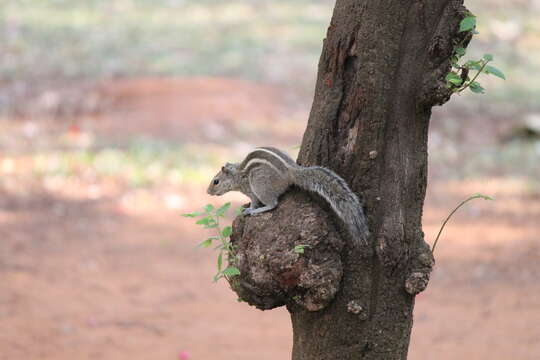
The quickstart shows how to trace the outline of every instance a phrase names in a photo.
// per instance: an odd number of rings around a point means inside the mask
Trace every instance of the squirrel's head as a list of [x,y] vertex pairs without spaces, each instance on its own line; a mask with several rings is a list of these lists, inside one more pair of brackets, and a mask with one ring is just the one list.
[[239,177],[238,164],[226,163],[221,169],[214,177],[208,186],[207,193],[211,195],[222,195],[230,191],[238,190],[239,188],[240,181]]

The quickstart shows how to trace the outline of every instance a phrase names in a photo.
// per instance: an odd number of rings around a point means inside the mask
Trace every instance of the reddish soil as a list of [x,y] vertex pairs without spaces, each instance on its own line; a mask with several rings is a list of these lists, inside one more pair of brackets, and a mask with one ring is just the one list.
[[162,79],[147,78],[143,79],[126,80],[102,85],[98,90],[99,96],[105,104],[110,104],[109,110],[96,123],[94,118],[90,126],[103,135],[122,137],[137,135],[154,136],[166,139],[192,141],[231,142],[231,138],[237,141],[266,142],[270,133],[273,141],[292,141],[297,143],[304,126],[302,121],[291,121],[291,117],[297,117],[298,105],[294,106],[294,99],[281,89],[270,85],[250,83],[241,80],[218,78],[168,78]]
[[[196,248],[196,244],[207,234],[179,214],[209,202],[202,187],[176,189],[182,201],[181,209],[169,210],[161,204],[136,207],[125,206],[126,194],[141,194],[142,190],[108,188],[104,185],[72,180],[53,189],[38,183],[24,184],[4,174],[0,195],[0,360],[41,359],[61,360],[74,359],[179,359],[184,350],[192,360],[226,359],[247,360],[290,359],[291,329],[285,309],[262,312],[238,302],[224,282],[213,284],[215,254],[210,250]],[[479,190],[496,196],[495,203],[476,200],[451,221],[436,251],[437,264],[429,288],[417,298],[410,356],[412,360],[452,359],[529,360],[540,359],[540,198],[528,194],[521,182],[500,180],[488,182],[443,182],[430,185],[424,219],[426,238],[432,241],[441,220],[460,199]],[[149,131],[157,136],[174,128],[176,109],[166,108],[145,95],[144,108],[166,123],[147,124],[134,114],[132,120],[141,132]],[[137,108],[139,93],[144,92],[135,81],[130,87],[124,84],[113,90],[129,109]],[[191,87],[190,94],[212,92],[219,80],[184,82],[182,87]],[[208,120],[222,112],[208,108],[202,100],[193,102],[192,113],[204,119],[205,108],[209,111]],[[268,93],[246,85],[235,92],[249,91],[248,97],[268,99]],[[214,104],[228,108],[227,91],[221,91],[221,99]],[[272,110],[271,99],[260,108]],[[112,108],[111,119],[116,119],[117,108]],[[223,82],[220,86],[235,86],[239,84]],[[96,187],[105,189],[96,196]],[[233,109],[230,116],[241,110]]]

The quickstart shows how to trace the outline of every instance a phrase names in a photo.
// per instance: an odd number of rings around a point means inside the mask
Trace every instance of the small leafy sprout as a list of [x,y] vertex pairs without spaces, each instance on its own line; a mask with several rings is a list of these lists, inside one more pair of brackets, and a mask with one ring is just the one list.
[[[466,53],[464,42],[469,38],[463,38],[465,39],[454,47],[454,54],[451,59],[451,63],[452,67],[450,72],[445,77],[447,87],[455,93],[460,93],[468,88],[474,93],[482,94],[486,91],[477,80],[478,76],[483,73],[489,75],[493,75],[505,80],[506,78],[503,72],[492,65],[488,65],[493,59],[493,55],[489,54],[485,54],[480,60],[471,60],[460,64],[460,60]],[[476,17],[470,13],[466,17],[461,20],[459,27],[459,32],[470,32],[473,34],[479,34],[476,30]],[[474,76],[470,77],[470,72],[475,72]]]
[[431,250],[433,254],[439,239],[442,232],[447,223],[456,211],[460,208],[466,203],[472,200],[480,198],[486,200],[493,200],[493,198],[489,197],[489,196],[478,193],[469,197],[463,201],[455,208],[453,210],[447,217],[444,221],[437,235]]
[[476,16],[475,16],[471,14],[470,15],[461,20],[460,25],[459,32],[463,32],[470,31],[474,30],[476,26]]
[[[230,201],[222,206],[216,209],[213,205],[209,204],[204,207],[202,212],[195,212],[182,215],[185,217],[192,218],[202,217],[195,223],[206,229],[215,229],[217,235],[208,237],[197,246],[204,248],[210,247],[216,242],[218,243],[215,249],[220,251],[217,258],[217,272],[213,279],[216,283],[219,279],[224,278],[229,279],[240,274],[240,270],[234,266],[236,259],[234,248],[230,242],[229,238],[232,233],[232,226],[227,226],[223,228],[220,225],[220,218],[223,218],[231,206]],[[229,267],[223,268],[223,255],[226,255],[229,263]]]
[[310,245],[300,244],[302,245],[296,245],[293,250],[294,250],[294,252],[301,254],[303,254],[305,250],[305,248],[310,247]]

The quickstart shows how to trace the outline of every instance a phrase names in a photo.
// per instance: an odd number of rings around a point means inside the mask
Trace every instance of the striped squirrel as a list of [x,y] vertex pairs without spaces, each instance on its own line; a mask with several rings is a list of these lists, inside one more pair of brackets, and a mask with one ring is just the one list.
[[366,244],[369,233],[366,219],[359,199],[350,189],[345,181],[338,175],[329,169],[317,166],[305,167],[299,165],[285,153],[273,147],[260,147],[250,152],[241,163],[226,163],[212,180],[207,191],[210,195],[222,195],[230,191],[239,191],[251,198],[251,205],[243,211],[243,215],[253,215],[272,210],[277,206],[279,196],[285,192],[289,186],[296,185],[305,190],[317,193],[327,201],[340,219],[346,224],[353,239],[355,245]]

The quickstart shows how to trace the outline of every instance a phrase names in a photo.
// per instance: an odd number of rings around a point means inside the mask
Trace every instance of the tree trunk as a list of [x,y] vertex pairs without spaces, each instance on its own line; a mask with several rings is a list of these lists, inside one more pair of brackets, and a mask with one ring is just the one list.
[[[286,305],[291,314],[294,335],[293,360],[406,359],[412,323],[414,296],[426,287],[434,261],[421,229],[422,208],[425,195],[427,170],[427,134],[432,105],[445,103],[452,94],[444,82],[456,44],[470,41],[470,33],[458,33],[459,22],[468,13],[459,0],[412,1],[382,0],[337,0],[320,59],[315,98],[298,160],[301,165],[320,165],[330,168],[343,177],[364,201],[371,231],[370,246],[353,248],[341,225],[321,200],[293,190],[283,196],[277,209],[269,213],[235,220],[232,240],[237,248],[237,264],[242,274],[231,281],[231,286],[242,299],[262,310]],[[302,254],[293,250],[298,244],[309,245]]]

